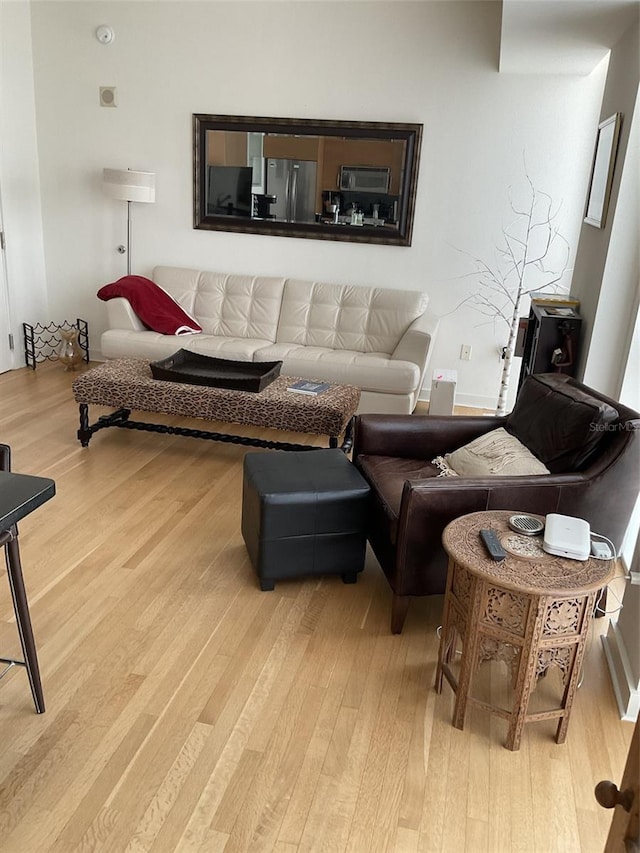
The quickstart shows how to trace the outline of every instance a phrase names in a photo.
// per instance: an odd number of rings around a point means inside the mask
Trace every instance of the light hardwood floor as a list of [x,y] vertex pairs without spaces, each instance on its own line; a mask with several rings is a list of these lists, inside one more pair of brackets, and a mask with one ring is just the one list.
[[[273,592],[260,593],[239,532],[243,447],[115,429],[100,432],[84,450],[76,439],[77,409],[69,389],[73,376],[54,364],[0,375],[0,440],[13,446],[13,470],[54,478],[58,495],[20,524],[22,556],[47,705],[45,715],[35,715],[25,673],[16,669],[0,682],[0,849],[25,853],[84,851],[278,851],[438,851],[562,853],[602,850],[611,816],[597,805],[592,790],[600,779],[620,780],[633,727],[618,717],[598,634],[607,626],[604,618],[596,624],[565,745],[555,745],[553,722],[527,725],[519,753],[503,749],[506,722],[471,709],[464,732],[451,728],[452,694],[447,686],[439,697],[433,687],[442,597],[414,601],[402,636],[389,634],[390,591],[372,555],[356,586],[332,577],[280,583]],[[20,652],[7,585],[0,582],[0,654],[17,656]]]

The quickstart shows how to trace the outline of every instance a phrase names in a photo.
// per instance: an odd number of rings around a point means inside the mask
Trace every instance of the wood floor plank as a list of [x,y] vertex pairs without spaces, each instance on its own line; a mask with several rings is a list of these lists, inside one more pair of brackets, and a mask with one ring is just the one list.
[[[144,714],[136,718],[128,730],[121,726],[120,731],[124,731],[124,736],[115,749],[110,752],[104,749],[104,755],[97,757],[96,763],[101,769],[92,783],[77,802],[72,802],[72,812],[50,848],[51,853],[63,853],[76,848],[102,808],[111,792],[148,736],[156,721],[154,717]],[[72,799],[65,794],[65,799]]]
[[403,675],[403,668],[407,652],[406,640],[392,642],[395,638],[391,637],[388,643],[390,652],[373,724],[367,757],[359,788],[358,797],[350,832],[347,849],[353,851],[364,849],[364,845],[370,845],[378,822],[386,768],[389,758],[389,752],[394,743],[394,731],[398,701]]
[[[424,853],[432,853],[446,849],[443,845],[447,801],[451,794],[448,785],[451,757],[451,741],[455,733],[450,724],[453,707],[451,697],[445,693],[437,698],[433,706],[433,721],[429,746],[426,781],[419,840],[419,852]],[[459,793],[463,798],[468,796],[468,784],[462,782]],[[460,814],[464,813],[461,808]]]
[[181,749],[136,828],[126,847],[125,853],[146,853],[152,846],[170,813],[185,780],[203,749],[211,730],[210,726],[196,722],[187,737]]
[[[438,696],[433,687],[443,600],[439,595],[412,602],[402,635],[389,634],[390,588],[370,549],[356,585],[344,585],[339,577],[307,577],[279,583],[273,592],[261,592],[240,532],[244,447],[128,430],[103,430],[83,449],[77,440],[78,410],[71,393],[72,375],[52,365],[0,374],[0,440],[12,445],[14,470],[54,478],[58,494],[20,524],[21,552],[47,706],[46,714],[35,715],[25,670],[16,667],[0,681],[0,843],[3,853],[248,853],[334,850],[338,853],[541,853],[598,853],[604,846],[611,815],[596,804],[592,789],[599,779],[620,780],[633,727],[619,720],[600,640],[609,618],[594,621],[566,744],[554,744],[554,722],[527,725],[519,752],[505,750],[506,722],[471,707],[462,732],[451,727],[454,695],[447,683]],[[6,582],[0,583],[0,654],[20,652],[13,609]],[[505,680],[486,663],[480,671],[480,688],[502,698]],[[324,438],[282,433],[278,438],[326,445]],[[273,438],[270,432],[251,427],[246,434]]]

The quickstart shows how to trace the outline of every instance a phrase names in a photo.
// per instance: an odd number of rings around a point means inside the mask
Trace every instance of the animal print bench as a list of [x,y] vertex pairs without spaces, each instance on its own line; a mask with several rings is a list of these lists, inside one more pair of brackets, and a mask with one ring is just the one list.
[[[360,399],[360,389],[354,386],[334,384],[317,396],[293,393],[287,389],[297,378],[279,376],[263,390],[258,393],[179,383],[153,379],[148,361],[137,359],[117,359],[102,364],[78,376],[72,384],[73,393],[80,410],[80,427],[77,434],[82,446],[86,447],[95,432],[110,426],[180,435],[275,449],[292,450],[313,449],[313,445],[304,445],[162,424],[132,421],[129,417],[132,410],[180,416],[310,434],[329,436],[329,447],[338,447],[338,437],[345,435],[340,449],[349,452],[352,444],[352,421]],[[113,413],[99,417],[95,423],[89,424],[88,408],[89,404],[116,408]]]

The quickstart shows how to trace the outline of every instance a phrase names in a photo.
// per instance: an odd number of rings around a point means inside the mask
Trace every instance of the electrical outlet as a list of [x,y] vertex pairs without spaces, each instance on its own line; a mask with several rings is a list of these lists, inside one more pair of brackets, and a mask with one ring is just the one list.
[[471,345],[462,345],[460,351],[460,359],[463,360],[470,361],[471,359],[472,348]]

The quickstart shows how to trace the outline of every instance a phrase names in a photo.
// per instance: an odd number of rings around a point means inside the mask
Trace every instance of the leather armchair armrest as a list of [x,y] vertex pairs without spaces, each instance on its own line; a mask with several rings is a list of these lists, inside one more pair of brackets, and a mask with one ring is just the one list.
[[405,482],[396,534],[396,573],[394,590],[397,595],[434,594],[443,592],[446,578],[446,556],[442,547],[442,534],[449,521],[469,513],[488,510],[509,510],[534,513],[543,516],[549,513],[563,511],[563,499],[571,503],[574,490],[584,488],[586,478],[581,474],[550,474],[546,475],[508,477],[442,478]]
[[[467,477],[441,477],[405,482],[402,500],[401,515],[406,501],[420,501],[427,505],[441,500],[448,505],[457,491],[467,494],[483,494],[488,505],[481,509],[525,509],[517,506],[498,506],[492,503],[492,498],[515,500],[526,492],[544,492],[548,496],[552,490],[559,495],[563,487],[587,484],[588,478],[582,473],[557,473],[534,475]],[[467,512],[477,511],[470,508]],[[544,513],[554,511],[550,509]]]
[[434,457],[457,449],[480,435],[505,425],[506,417],[476,417],[364,414],[356,417],[354,440],[353,459],[362,454],[431,460]]

